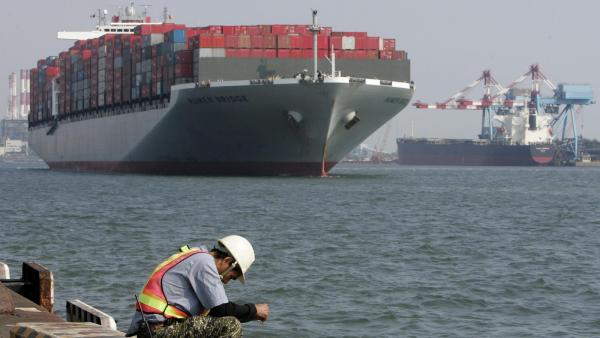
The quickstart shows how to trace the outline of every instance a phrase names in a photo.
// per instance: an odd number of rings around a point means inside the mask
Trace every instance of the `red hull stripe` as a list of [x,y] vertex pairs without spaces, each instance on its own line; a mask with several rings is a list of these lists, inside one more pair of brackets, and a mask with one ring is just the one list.
[[551,156],[534,156],[532,157],[535,162],[541,164],[546,164],[550,163],[553,159],[553,157]]
[[[81,161],[79,162],[47,162],[50,169],[57,170],[78,171],[101,172],[137,173],[150,174],[173,175],[247,175],[264,176],[283,175],[306,176],[321,176],[321,163],[307,162],[254,162],[220,163],[176,162],[117,162],[95,161]],[[338,162],[325,162],[325,168],[327,172]]]

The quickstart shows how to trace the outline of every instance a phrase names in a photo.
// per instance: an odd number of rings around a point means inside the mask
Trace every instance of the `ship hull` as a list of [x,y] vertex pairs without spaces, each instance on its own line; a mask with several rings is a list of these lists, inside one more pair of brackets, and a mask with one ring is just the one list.
[[535,145],[520,145],[480,144],[470,141],[437,142],[427,141],[420,141],[399,139],[397,143],[398,147],[398,163],[406,165],[456,165],[479,166],[529,166],[554,165],[557,151],[553,144]]
[[[413,90],[407,83],[382,84],[378,79],[356,82],[346,78],[329,78],[324,81],[315,83],[292,79],[255,83],[248,81],[226,81],[206,87],[197,87],[192,84],[173,86],[170,102],[164,106],[153,104],[146,106],[139,105],[127,110],[96,113],[78,119],[60,120],[55,128],[50,125],[30,127],[30,144],[52,169],[63,170],[198,175],[210,174],[223,175],[320,175],[326,173],[349,152],[387,121],[400,112],[409,103]],[[348,118],[353,112],[361,120],[347,130]]]

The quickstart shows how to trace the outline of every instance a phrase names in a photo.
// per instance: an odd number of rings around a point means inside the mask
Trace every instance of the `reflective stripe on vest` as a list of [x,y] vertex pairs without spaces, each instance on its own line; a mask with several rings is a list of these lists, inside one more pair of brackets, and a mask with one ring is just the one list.
[[162,287],[162,280],[165,273],[187,258],[195,254],[208,252],[197,248],[193,249],[186,248],[185,251],[182,246],[181,252],[173,255],[157,266],[145,285],[139,297],[142,312],[149,314],[160,314],[167,318],[177,318],[181,319],[190,317],[190,314],[168,303]]

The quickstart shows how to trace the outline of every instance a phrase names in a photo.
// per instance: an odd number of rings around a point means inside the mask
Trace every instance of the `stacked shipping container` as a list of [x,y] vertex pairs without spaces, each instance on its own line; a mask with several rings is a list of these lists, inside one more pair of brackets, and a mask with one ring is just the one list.
[[[52,89],[53,83],[59,91],[56,111],[59,116],[119,106],[146,100],[167,98],[172,85],[193,82],[199,75],[199,62],[204,58],[312,58],[313,38],[308,25],[209,26],[191,28],[170,23],[155,25],[141,25],[136,27],[133,35],[107,34],[99,38],[78,41],[68,51],[60,53],[58,57],[51,57],[38,61],[37,67],[30,70],[31,112],[29,118],[31,124],[52,120]],[[365,59],[404,60],[407,56],[405,52],[396,50],[395,40],[369,36],[364,32],[333,32],[330,27],[325,27],[317,34],[318,58],[329,56],[334,50],[337,59]]]

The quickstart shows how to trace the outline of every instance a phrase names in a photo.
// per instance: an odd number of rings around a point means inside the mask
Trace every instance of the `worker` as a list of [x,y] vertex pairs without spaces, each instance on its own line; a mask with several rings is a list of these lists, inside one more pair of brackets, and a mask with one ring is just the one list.
[[180,252],[173,255],[156,267],[140,293],[132,321],[126,336],[151,337],[179,337],[214,336],[216,332],[221,337],[241,337],[241,323],[254,320],[267,321],[269,314],[269,304],[237,304],[229,301],[223,286],[231,280],[238,280],[245,284],[246,274],[255,259],[253,247],[246,238],[236,235],[231,235],[220,239],[210,251],[205,247],[193,248],[186,246],[180,248]]

